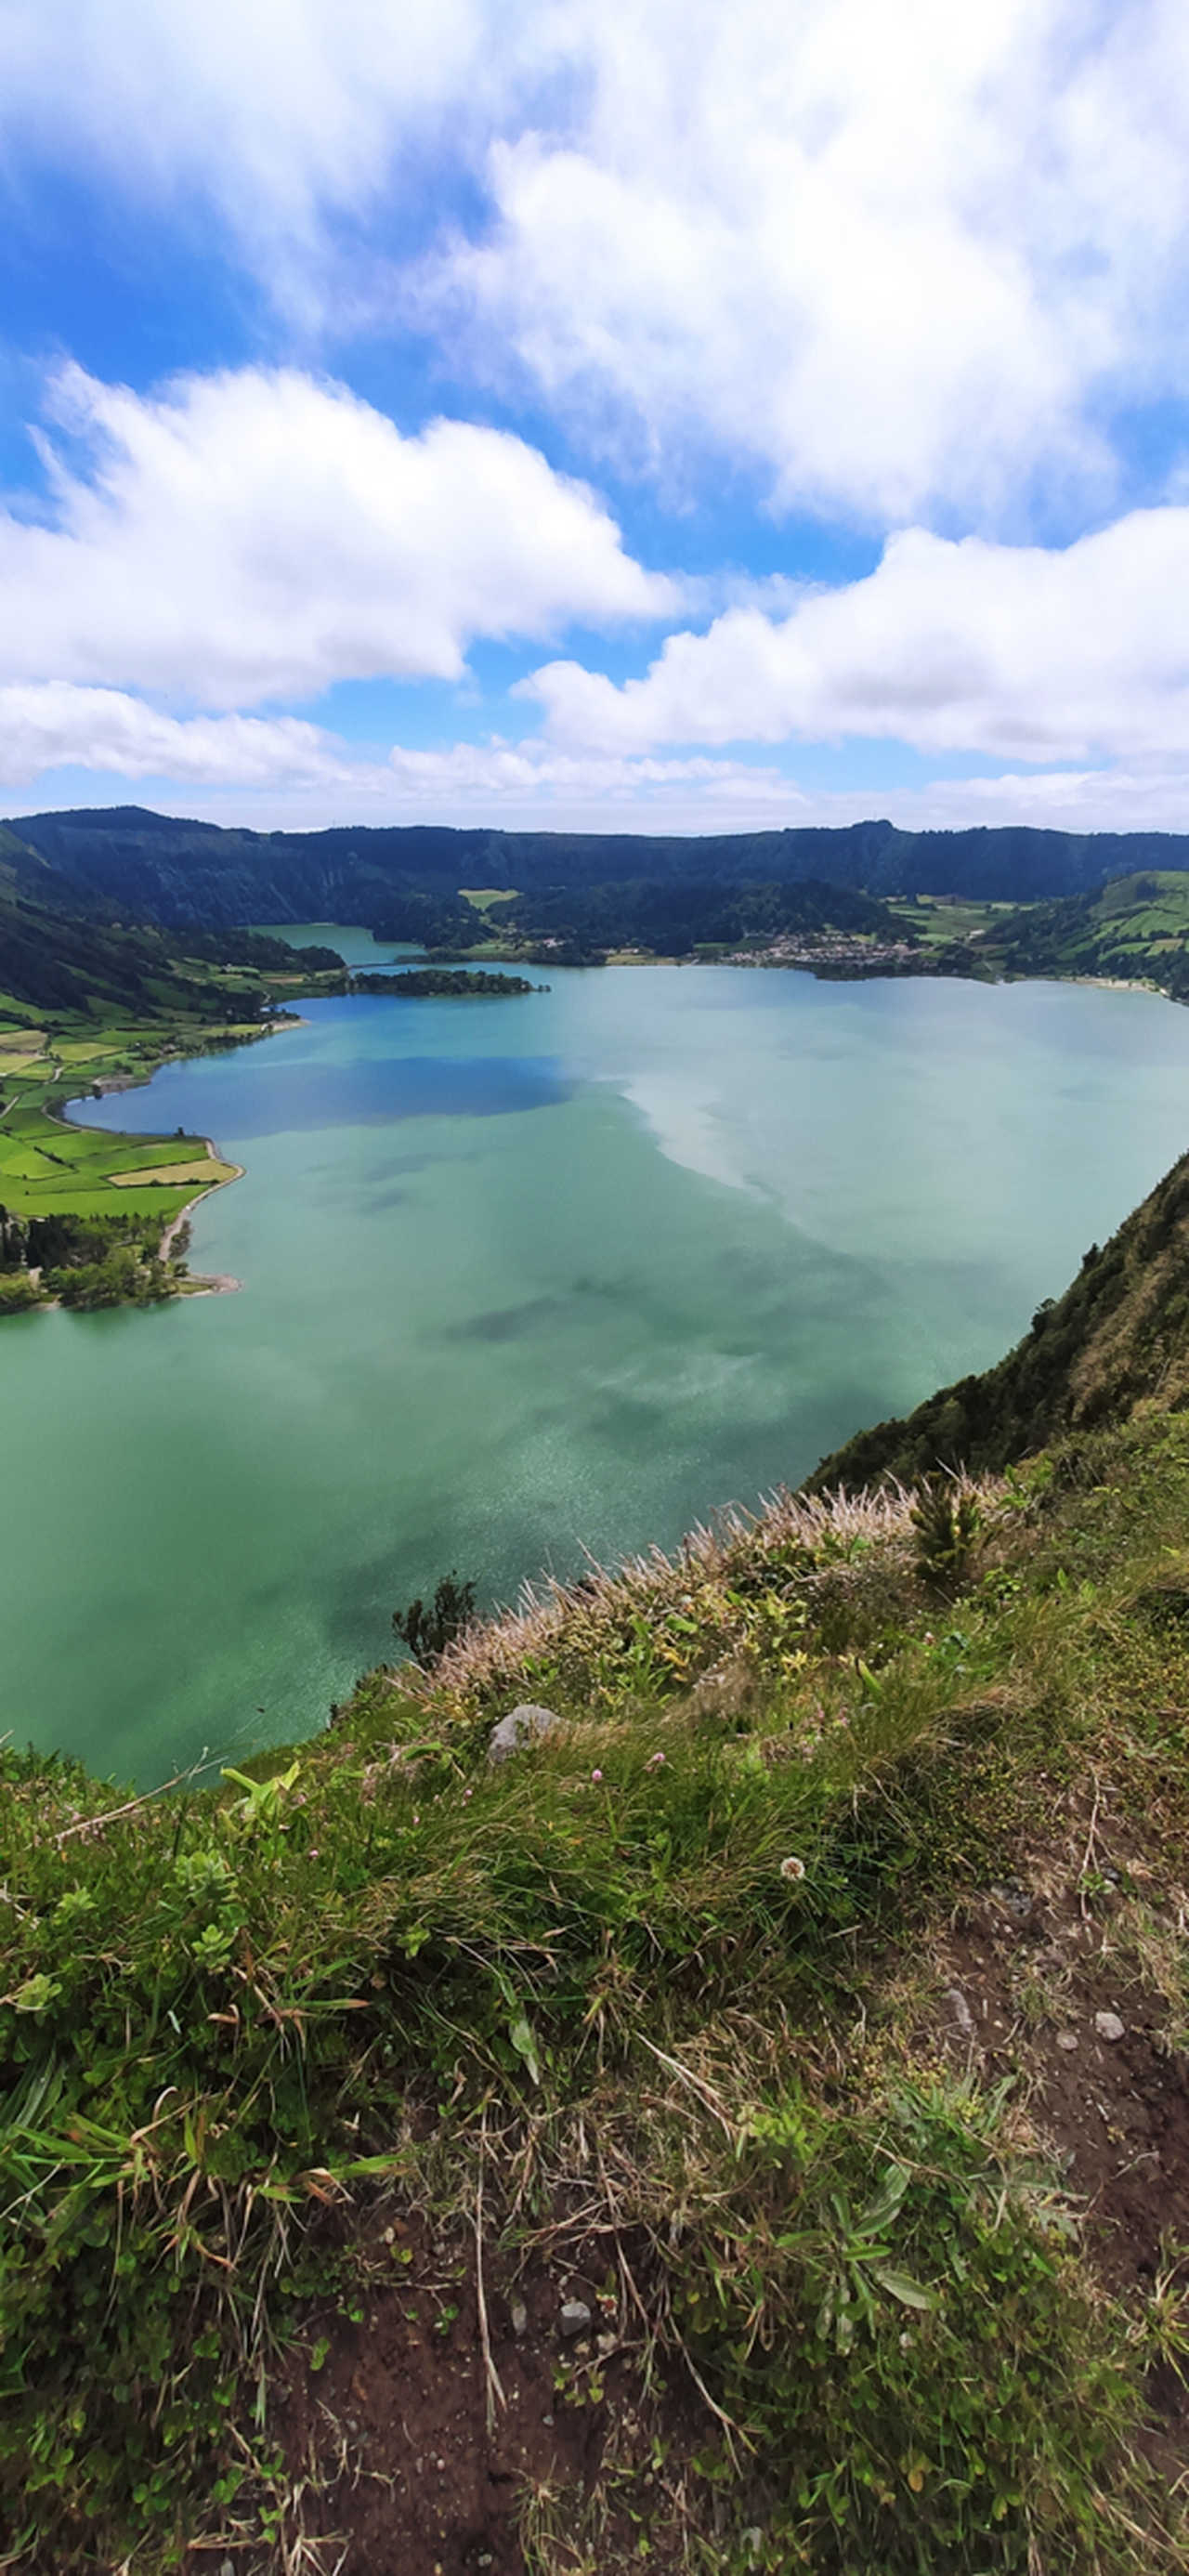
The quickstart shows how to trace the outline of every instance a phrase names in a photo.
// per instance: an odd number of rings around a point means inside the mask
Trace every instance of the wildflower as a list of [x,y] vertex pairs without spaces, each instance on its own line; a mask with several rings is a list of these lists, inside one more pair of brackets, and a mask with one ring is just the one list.
[[658,1751],[650,1757],[645,1766],[650,1771],[665,1764],[666,1757],[663,1751]]
[[802,1881],[805,1876],[805,1864],[798,1856],[790,1855],[780,1861],[780,1874],[786,1881]]
[[592,1783],[601,1783],[603,1779],[603,1772],[599,1767],[592,1770],[591,1777]]

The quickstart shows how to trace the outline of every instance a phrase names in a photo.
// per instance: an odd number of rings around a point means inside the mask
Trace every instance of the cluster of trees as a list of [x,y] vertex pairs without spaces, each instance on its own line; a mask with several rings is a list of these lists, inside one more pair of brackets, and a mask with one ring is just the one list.
[[363,974],[352,979],[354,989],[362,993],[393,995],[406,998],[523,995],[542,989],[521,976],[473,969],[435,966],[408,970],[397,974]]
[[462,895],[403,891],[385,896],[365,917],[377,940],[420,944],[426,948],[455,952],[473,947],[491,935],[483,912]]
[[[0,1205],[0,1315],[22,1311],[50,1296],[69,1308],[88,1309],[127,1303],[150,1304],[173,1295],[186,1266],[181,1258],[166,1264],[159,1255],[160,1228],[151,1218],[85,1217],[55,1212],[27,1218]],[[40,1289],[28,1274],[40,1272]]]
[[280,937],[233,927],[214,931],[187,929],[181,942],[186,956],[218,966],[235,965],[266,975],[276,973],[345,973],[345,962],[335,949],[318,944],[296,948]]

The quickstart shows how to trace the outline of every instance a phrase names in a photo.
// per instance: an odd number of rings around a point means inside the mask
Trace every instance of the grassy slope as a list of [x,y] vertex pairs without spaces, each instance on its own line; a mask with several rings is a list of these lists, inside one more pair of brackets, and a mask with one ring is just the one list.
[[[906,1503],[777,1505],[763,1522],[540,1603],[455,1648],[428,1689],[403,1670],[372,1675],[328,1735],[206,1792],[190,1787],[129,1808],[71,1767],[8,1755],[3,1780],[7,2391],[0,2468],[19,2564],[54,2570],[174,2564],[185,2528],[241,2566],[453,2575],[476,2562],[449,2402],[434,2420],[452,2488],[430,2514],[420,2476],[397,2513],[402,2409],[421,2371],[483,2387],[481,2313],[510,2372],[506,2301],[517,2271],[538,2309],[565,2271],[592,2286],[604,2345],[545,2346],[545,2426],[583,2426],[584,2477],[513,2473],[480,2536],[538,2576],[656,2566],[1117,2576],[1189,2565],[1175,2496],[1189,2159],[1161,2143],[1149,2213],[1101,2234],[1103,2123],[1115,2196],[1144,2159],[1126,2125],[1130,2086],[1173,2101],[1187,2024],[1181,1862],[1189,1822],[1188,1423],[1147,1414],[980,1492],[977,1545],[945,1594],[923,1573]],[[491,1717],[529,1695],[568,1721],[546,1744],[493,1772],[483,1758]],[[1088,2089],[1084,2123],[1060,2126],[1054,2035],[1072,2022]],[[396,2356],[393,2404],[369,2417],[362,2375],[377,2350]],[[1095,2042],[1093,2010],[1125,2004],[1128,2059]],[[490,2381],[491,2446],[508,2436]],[[369,2492],[380,2522],[351,2544]]]
[[1189,997],[1189,878],[1171,870],[1152,870],[1113,879],[1098,892],[1021,906],[937,897],[896,901],[891,907],[924,944],[923,966],[934,971],[1003,975],[1084,976],[1147,982],[1179,999]]
[[993,1369],[940,1390],[908,1416],[861,1433],[822,1462],[812,1482],[818,1488],[841,1484],[856,1488],[888,1474],[910,1480],[956,1465],[998,1470],[1059,1434],[1122,1419],[1144,1396],[1179,1410],[1189,1398],[1189,1157],[1183,1157],[1104,1248],[1090,1247],[1079,1276],[1061,1298],[1038,1309],[1028,1336]]

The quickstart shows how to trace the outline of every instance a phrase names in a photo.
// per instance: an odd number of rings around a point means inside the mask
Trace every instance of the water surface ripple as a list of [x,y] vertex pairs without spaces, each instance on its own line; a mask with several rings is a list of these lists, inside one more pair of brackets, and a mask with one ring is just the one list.
[[784,972],[646,968],[552,975],[549,993],[492,1003],[347,998],[308,1006],[308,1025],[238,1054],[163,1070],[147,1092],[102,1103],[103,1124],[208,1133],[248,1174],[199,1212],[192,1262],[243,1279],[244,1293],[143,1313],[15,1318],[0,1329],[0,1701],[6,1728],[147,1783],[208,1745],[227,1754],[310,1730],[389,1645],[389,1610],[452,1566],[505,1598],[524,1574],[677,1537],[698,1514],[804,1473],[842,1436],[997,1356],[1189,1142],[1189,1013],[1150,995],[1040,984],[996,988],[922,980],[834,986]]

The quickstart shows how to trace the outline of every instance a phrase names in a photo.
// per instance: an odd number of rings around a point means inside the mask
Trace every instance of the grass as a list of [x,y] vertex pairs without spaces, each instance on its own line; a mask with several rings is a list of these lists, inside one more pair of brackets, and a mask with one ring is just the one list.
[[[196,1185],[215,1186],[235,1175],[235,1168],[212,1155],[205,1139],[112,1133],[67,1122],[61,1114],[63,1103],[118,1075],[145,1081],[164,1057],[200,1050],[212,1039],[209,1027],[133,1025],[98,1034],[55,1035],[37,1057],[16,1053],[16,1042],[0,1059],[0,1200],[18,1215],[158,1215],[163,1228],[194,1197]],[[216,1033],[221,1041],[247,1040],[260,1034],[257,1024]],[[144,1175],[141,1187],[129,1176]]]
[[[404,1667],[371,1675],[327,1735],[220,1780],[129,1803],[67,1764],[8,1754],[2,1788],[6,2400],[0,2484],[32,2565],[167,2567],[200,2510],[205,2532],[279,2491],[270,2389],[304,2304],[366,2239],[369,2206],[418,2207],[446,2234],[482,2201],[490,2248],[598,2241],[644,2373],[689,2370],[706,2399],[684,2472],[689,2566],[1112,2576],[1189,2566],[1175,2511],[1143,2463],[1144,2371],[1182,2330],[1176,2255],[1158,2298],[1108,2296],[1085,2254],[1080,2210],[1018,2085],[957,2065],[936,2036],[936,1988],[954,1913],[1021,1868],[1097,1775],[1150,1852],[1175,1854],[1189,1825],[1189,1641],[1143,1605],[1184,1568],[1189,1425],[1150,1418],[977,1493],[978,1531],[962,1581],[927,1572],[907,1498],[794,1504],[520,1610],[459,1642],[428,1681]],[[1184,1960],[1158,1878],[1112,1922],[1120,1953],[1159,1960],[1184,2027]],[[533,1751],[493,1770],[484,1756],[491,1719],[521,1698],[545,1699],[565,1722]],[[574,2567],[576,2517],[539,2492],[525,2502],[530,2564],[546,2576]],[[583,2503],[601,2571],[620,2564],[610,2465]]]

